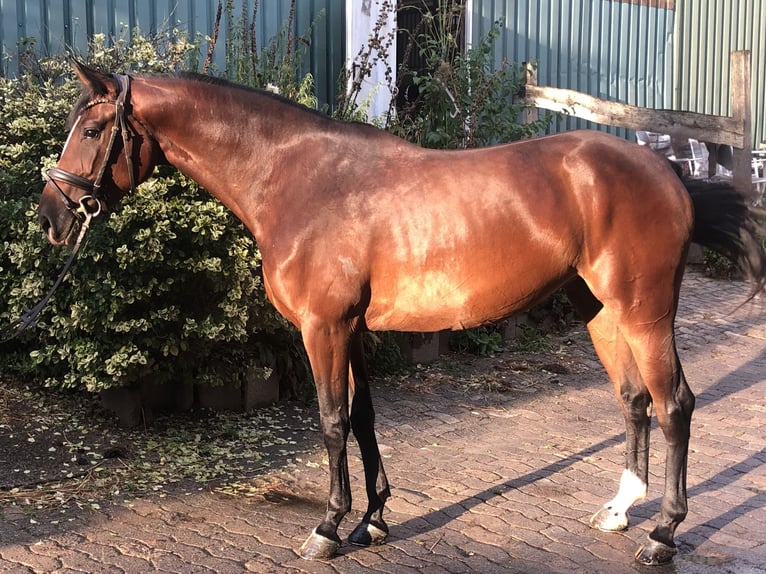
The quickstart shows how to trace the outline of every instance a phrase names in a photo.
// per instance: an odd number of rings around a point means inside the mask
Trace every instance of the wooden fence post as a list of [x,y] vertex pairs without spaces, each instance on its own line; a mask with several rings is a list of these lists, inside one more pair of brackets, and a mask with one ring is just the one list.
[[752,126],[751,103],[751,84],[750,71],[751,55],[749,51],[732,51],[730,61],[730,99],[731,115],[734,120],[742,126],[743,136],[742,148],[736,145],[733,149],[733,173],[734,185],[744,191],[751,193],[753,189],[751,172],[752,168]]
[[[538,86],[533,66],[525,64],[527,83],[525,88],[526,104],[570,115],[598,123],[638,130],[645,130],[667,134],[679,138],[693,138],[700,141],[732,146],[734,185],[746,193],[752,193],[752,119],[751,104],[750,51],[731,52],[730,97],[731,116],[719,116],[690,112],[644,108],[601,99],[568,89]],[[535,118],[531,110],[526,110],[524,118]],[[715,152],[711,159],[716,161]]]
[[[525,90],[527,86],[537,86],[537,75],[535,65],[531,62],[523,62],[525,85]],[[525,124],[531,124],[537,121],[539,116],[537,107],[533,104],[531,105],[527,104],[522,113],[522,122]]]

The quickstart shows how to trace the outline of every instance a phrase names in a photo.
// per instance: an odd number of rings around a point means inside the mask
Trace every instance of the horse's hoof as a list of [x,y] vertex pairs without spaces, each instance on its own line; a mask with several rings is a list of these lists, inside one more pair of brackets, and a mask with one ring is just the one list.
[[677,548],[647,537],[647,541],[638,548],[635,554],[635,559],[643,565],[651,566],[665,564],[671,561],[673,557],[677,552]]
[[362,522],[357,526],[349,536],[349,542],[354,545],[366,547],[370,546],[383,544],[388,534],[388,527],[383,523],[374,524]]
[[326,560],[332,558],[337,552],[340,546],[340,539],[336,537],[336,539],[331,539],[317,533],[315,528],[310,535],[300,548],[299,552],[301,557],[308,560]]
[[627,513],[619,512],[614,511],[612,507],[604,506],[596,513],[591,517],[589,523],[591,527],[603,531],[612,532],[625,530],[628,526],[628,517]]

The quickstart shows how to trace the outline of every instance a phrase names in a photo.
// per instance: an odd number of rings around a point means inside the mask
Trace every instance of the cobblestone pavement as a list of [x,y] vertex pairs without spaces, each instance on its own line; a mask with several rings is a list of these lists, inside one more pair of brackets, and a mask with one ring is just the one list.
[[[386,516],[392,530],[387,544],[368,550],[343,545],[339,557],[327,562],[306,562],[295,551],[323,512],[326,478],[321,449],[302,459],[303,468],[276,468],[262,478],[258,497],[233,497],[205,490],[105,504],[63,524],[6,515],[0,521],[0,570],[12,572],[330,572],[517,572],[521,573],[622,572],[766,574],[766,320],[761,301],[735,309],[748,293],[744,284],[711,280],[690,272],[685,280],[678,323],[680,352],[687,377],[697,396],[689,469],[690,513],[676,536],[681,550],[672,565],[648,569],[634,565],[632,554],[658,514],[664,471],[664,441],[658,429],[652,430],[651,481],[648,498],[633,508],[631,527],[624,533],[601,533],[587,527],[588,516],[615,493],[623,462],[623,423],[611,390],[590,350],[581,351],[576,372],[554,376],[545,389],[528,393],[470,393],[448,384],[417,391],[385,386],[374,389],[381,447],[393,491]],[[365,500],[357,447],[350,445],[354,512],[343,522],[341,535],[347,535],[358,519]]]

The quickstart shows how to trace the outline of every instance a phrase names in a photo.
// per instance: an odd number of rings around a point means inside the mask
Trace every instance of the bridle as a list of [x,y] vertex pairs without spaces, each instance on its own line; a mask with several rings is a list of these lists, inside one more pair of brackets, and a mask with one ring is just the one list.
[[[99,104],[110,104],[115,106],[115,118],[102,164],[96,178],[92,180],[56,167],[50,168],[43,178],[52,185],[67,208],[81,223],[79,233],[70,255],[62,270],[59,274],[51,289],[41,301],[31,309],[25,308],[21,316],[0,330],[0,342],[5,342],[14,338],[27,328],[35,323],[40,313],[52,296],[71,267],[87,235],[92,219],[97,217],[108,208],[107,198],[102,189],[102,181],[111,159],[112,152],[118,133],[121,134],[130,183],[131,192],[135,191],[135,182],[132,159],[129,147],[130,134],[127,119],[126,105],[130,90],[130,79],[128,75],[112,74],[121,88],[115,101],[102,98],[92,100],[83,107],[78,118],[87,110]],[[78,188],[87,193],[77,201],[72,200],[60,187],[59,182]]]
[[[110,104],[115,106],[115,118],[102,164],[96,178],[92,180],[56,167],[50,168],[45,175],[45,180],[51,183],[67,208],[81,221],[98,216],[107,208],[107,200],[102,188],[103,177],[110,163],[112,152],[118,133],[120,133],[123,141],[123,149],[129,175],[131,192],[135,190],[133,163],[128,144],[130,137],[127,119],[126,104],[130,90],[130,76],[119,74],[112,75],[121,88],[115,101],[101,98],[90,101],[83,108],[80,115],[90,108],[100,104]],[[58,182],[73,186],[87,193],[76,202],[71,199],[61,188]],[[96,205],[95,209],[91,205],[92,201]]]

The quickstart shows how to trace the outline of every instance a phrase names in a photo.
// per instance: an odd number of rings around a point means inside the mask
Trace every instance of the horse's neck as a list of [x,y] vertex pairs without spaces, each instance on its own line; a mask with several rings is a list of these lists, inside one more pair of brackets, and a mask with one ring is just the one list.
[[[169,163],[204,187],[227,206],[251,231],[259,242],[264,241],[265,225],[263,207],[273,204],[273,198],[287,192],[279,187],[286,179],[283,172],[292,153],[305,137],[311,137],[311,121],[299,131],[290,130],[290,119],[306,113],[263,95],[233,88],[176,80],[149,86],[155,92],[148,100],[151,104],[143,107],[137,102],[137,115],[147,124]],[[187,89],[187,95],[178,93]]]

